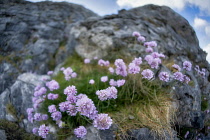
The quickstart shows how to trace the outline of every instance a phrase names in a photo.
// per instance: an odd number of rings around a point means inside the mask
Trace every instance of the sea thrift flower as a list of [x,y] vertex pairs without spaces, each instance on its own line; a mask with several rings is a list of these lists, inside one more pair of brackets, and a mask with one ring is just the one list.
[[175,72],[173,75],[174,79],[177,80],[181,81],[181,83],[184,79],[184,75],[180,72]]
[[109,114],[97,114],[99,115],[95,118],[97,119],[94,119],[93,123],[94,127],[95,127],[100,130],[102,130],[109,129],[112,124],[112,119],[107,115]]
[[184,82],[188,84],[190,82],[190,78],[188,76],[184,75],[183,79],[184,77]]
[[58,121],[56,120],[61,120],[62,116],[61,112],[57,111],[55,113],[54,111],[51,115],[51,117],[54,119],[52,120]]
[[85,97],[81,97],[83,98],[77,100],[76,104],[77,108],[77,112],[78,110],[82,116],[83,115],[89,117],[90,119],[94,119],[97,114],[96,108],[92,100],[87,97],[83,96]]
[[53,80],[51,80],[51,81],[46,83],[46,85],[50,90],[51,91],[59,89],[59,83],[57,81]]
[[60,71],[64,71],[65,69],[63,66],[60,70]]
[[102,76],[101,79],[102,82],[107,82],[108,81],[108,77],[106,76]]
[[48,115],[46,114],[42,114],[41,118],[42,116],[42,120],[47,120],[48,119]]
[[158,58],[155,58],[151,60],[147,63],[150,64],[151,68],[153,68],[158,69],[159,65],[161,62],[162,61]]
[[146,42],[145,41],[144,46],[151,47],[157,47],[157,43],[154,41],[149,41],[151,42]]
[[40,87],[39,90],[38,90],[34,92],[34,96],[37,97],[42,95],[46,93],[47,91],[48,90],[44,87]]
[[160,72],[159,77],[160,80],[163,81],[168,82],[170,77],[168,73],[166,72]]
[[132,33],[132,36],[137,37],[141,36],[139,32],[135,31]]
[[98,90],[97,92],[96,90],[96,95],[98,95],[98,98],[102,101],[104,101],[108,99],[110,95],[110,92],[107,92],[107,90]]
[[141,74],[142,74],[143,78],[145,78],[149,80],[153,78],[154,74],[150,69],[147,69],[143,70]]
[[68,109],[67,110],[68,115],[72,116],[76,116],[77,112],[77,108],[73,105],[70,104]]
[[113,99],[111,98],[116,99],[117,97],[117,92],[118,92],[116,88],[112,86],[113,87],[109,87],[105,90],[108,92],[109,92],[109,96],[108,99]]
[[58,98],[58,94],[55,94],[49,93],[47,96],[49,100],[54,100]]
[[150,47],[148,47],[144,50],[148,53],[152,53],[153,51],[154,50]]
[[191,71],[192,64],[190,63],[192,62],[186,61],[183,63],[183,69],[186,69],[187,71]]
[[84,59],[84,62],[85,64],[90,63],[90,59]]
[[101,59],[98,61],[98,65],[103,66],[109,66],[110,62],[109,61],[105,61]]
[[27,114],[32,114],[34,112],[34,108],[27,108]]
[[73,85],[71,86],[69,86],[64,89],[64,94],[68,96],[74,95],[72,96],[76,95],[77,91],[76,87]]
[[123,86],[125,84],[125,80],[123,79],[121,80],[117,80],[117,82],[116,82],[118,87]]
[[154,52],[150,55],[154,57],[152,58],[159,58],[159,53],[158,52]]
[[72,95],[68,96],[67,96],[66,100],[69,101],[70,104],[72,104],[76,103],[77,99],[77,97]]
[[114,69],[112,67],[108,67],[110,68],[108,69],[110,73],[114,74],[112,73],[114,73]]
[[146,39],[144,38],[146,37],[140,36],[136,39],[140,42],[145,42]]
[[80,138],[84,138],[84,137],[87,133],[87,131],[85,127],[84,126],[80,126],[74,130],[74,134],[78,137]]
[[38,132],[39,128],[36,128],[36,127],[32,129],[33,134],[36,134]]
[[34,116],[34,120],[37,121],[42,121],[42,114],[40,113],[35,113]]
[[116,70],[116,74],[119,75],[123,76],[123,77],[127,76],[127,71],[126,70],[127,68],[125,64],[122,59],[116,59],[115,62],[115,66],[117,67]]
[[40,137],[41,136],[42,138],[46,138],[46,137],[49,132],[49,127],[45,126],[45,124],[44,124],[40,126],[38,132]]
[[142,64],[142,58],[140,57],[138,58],[136,58],[131,62],[138,66],[141,64]]
[[179,71],[181,71],[181,69],[179,65],[175,64],[173,65],[172,66],[172,67]]
[[63,72],[65,76],[65,78],[68,82],[69,79],[70,81],[71,75],[73,72],[73,70],[69,67],[64,70],[63,71]]
[[92,78],[89,82],[89,84],[94,84],[95,82]]
[[56,108],[56,106],[55,105],[52,105],[48,106],[48,112],[52,113],[57,111]]
[[49,71],[48,70],[47,75],[52,75],[53,73],[53,71]]
[[112,86],[117,86],[117,82],[115,81],[113,80],[115,79],[110,79],[109,83],[111,87]]
[[76,78],[77,77],[77,73],[75,72],[74,71],[71,75],[72,78]]
[[145,60],[149,63],[154,59],[153,56],[149,55],[146,55],[144,59]]
[[69,106],[71,103],[70,101],[64,101],[66,102],[62,102],[59,104],[59,108],[61,112],[65,112],[64,111],[68,110]]
[[140,72],[140,67],[134,64],[135,63],[130,63],[128,67],[130,67],[128,69],[128,73],[132,74],[136,74]]

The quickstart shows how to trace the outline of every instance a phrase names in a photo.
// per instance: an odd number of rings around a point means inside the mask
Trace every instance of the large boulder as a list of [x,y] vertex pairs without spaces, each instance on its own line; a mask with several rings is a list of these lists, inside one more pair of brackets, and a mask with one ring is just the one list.
[[[89,17],[97,15],[91,11],[79,5],[63,2],[59,3],[47,2],[33,3],[24,1],[14,0],[6,0],[0,2],[0,57],[0,77],[2,77],[0,84],[0,94],[8,87],[12,84],[19,74],[26,72],[33,72],[41,74],[45,73],[49,70],[54,68],[58,64],[62,62],[67,56],[73,52],[73,47],[66,52],[64,48],[67,37],[68,39],[68,35],[66,32],[66,28],[67,24],[75,23],[75,22],[87,19]],[[6,67],[3,65],[11,65],[19,71],[14,71],[13,80],[12,80],[7,76],[11,73],[1,67]]]

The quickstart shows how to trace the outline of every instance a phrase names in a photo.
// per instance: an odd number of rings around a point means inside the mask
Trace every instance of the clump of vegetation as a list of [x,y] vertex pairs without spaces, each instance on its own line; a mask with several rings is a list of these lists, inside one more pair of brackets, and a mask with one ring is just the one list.
[[[150,128],[154,132],[160,135],[164,134],[167,131],[170,135],[175,110],[172,108],[171,101],[171,84],[177,83],[180,84],[186,84],[190,82],[190,77],[185,75],[186,71],[191,71],[193,65],[188,61],[183,62],[183,67],[176,64],[171,64],[171,68],[175,70],[171,73],[165,70],[159,72],[159,68],[165,55],[156,51],[157,44],[155,41],[145,42],[145,38],[137,32],[132,33],[140,43],[144,42],[145,50],[147,54],[144,58],[145,62],[141,57],[135,58],[129,57],[124,60],[122,55],[115,59],[111,57],[110,61],[101,59],[94,58],[93,60],[87,59],[83,59],[76,54],[67,59],[60,71],[52,80],[46,82],[46,87],[39,85],[35,88],[33,100],[34,106],[27,109],[29,122],[38,121],[42,124],[39,128],[33,128],[33,133],[38,134],[45,139],[50,130],[49,124],[54,127],[60,128],[57,134],[63,138],[74,133],[77,137],[84,138],[87,132],[85,126],[88,124],[93,124],[93,126],[100,130],[109,129],[113,122],[119,125],[119,131],[116,133],[126,133],[126,130],[144,127]],[[48,75],[51,75],[53,72],[49,70]]]

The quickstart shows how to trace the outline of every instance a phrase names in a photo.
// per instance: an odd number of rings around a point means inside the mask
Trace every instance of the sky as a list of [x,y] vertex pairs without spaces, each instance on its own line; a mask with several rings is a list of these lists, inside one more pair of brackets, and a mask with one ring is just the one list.
[[[64,1],[68,2],[82,5],[88,9],[89,9],[101,16],[106,15],[114,14],[118,13],[118,10],[125,9],[129,9],[141,6],[148,4],[154,4],[162,6],[163,5],[168,6],[188,20],[190,24],[194,29],[199,40],[199,44],[202,49],[208,53],[207,58],[207,59],[210,64],[210,0],[50,0],[56,2],[60,2]],[[29,0],[27,1],[35,2],[46,1],[44,0]]]

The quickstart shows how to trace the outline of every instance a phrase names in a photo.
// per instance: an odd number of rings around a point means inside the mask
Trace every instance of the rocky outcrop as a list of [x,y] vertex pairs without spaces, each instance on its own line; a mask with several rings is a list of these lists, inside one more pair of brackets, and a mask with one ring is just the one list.
[[[73,47],[70,46],[70,50],[65,48],[65,43],[68,38],[68,34],[66,32],[66,26],[69,24],[74,23],[78,21],[84,20],[90,16],[98,16],[91,11],[79,5],[67,3],[60,3],[46,2],[34,3],[23,1],[9,0],[0,2],[0,42],[0,76],[2,80],[0,82],[0,94],[7,88],[12,85],[15,81],[16,77],[20,74],[24,72],[32,72],[40,74],[46,73],[49,69],[53,69],[56,65],[60,63],[64,60],[66,56],[73,52]],[[11,70],[12,72],[12,79],[11,76]]]
[[[205,122],[209,121],[209,114],[203,111],[208,110],[208,103],[210,106],[210,91],[209,74],[210,68],[206,58],[206,53],[201,50],[195,32],[186,19],[185,19],[168,7],[162,6],[149,5],[129,10],[121,10],[118,14],[100,17],[79,5],[64,3],[43,2],[39,3],[33,3],[22,1],[10,0],[9,3],[6,1],[0,1],[0,41],[0,100],[0,119],[5,119],[16,122],[30,132],[33,126],[27,121],[25,108],[32,107],[32,102],[30,99],[33,94],[34,87],[39,84],[44,84],[42,79],[50,78],[45,75],[39,75],[45,73],[64,61],[66,57],[72,53],[74,49],[81,56],[85,58],[92,58],[96,56],[100,58],[105,57],[112,57],[111,52],[122,52],[125,56],[145,56],[143,44],[137,42],[131,35],[133,31],[139,31],[145,37],[147,41],[155,40],[158,44],[158,50],[166,55],[169,62],[181,65],[183,61],[188,60],[201,67],[207,69],[206,75],[203,79],[193,71],[187,73],[191,78],[193,82],[193,87],[186,85],[179,85],[175,86],[173,101],[174,105],[177,109],[177,116],[175,124],[182,128],[187,128],[194,129],[196,133],[193,138],[199,135],[207,139],[206,135],[208,132],[206,128]],[[133,130],[128,134],[135,139],[157,139],[157,136],[151,134],[149,129],[142,128],[137,130]],[[92,133],[87,139],[114,139],[115,136],[112,131],[108,131],[100,132],[89,126],[88,131]],[[207,106],[204,110],[202,106],[204,101],[204,96]],[[171,138],[169,135],[167,139],[176,139],[176,137]],[[169,70],[163,64],[162,68]],[[76,139],[75,137],[70,139]]]

